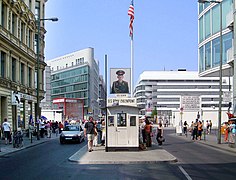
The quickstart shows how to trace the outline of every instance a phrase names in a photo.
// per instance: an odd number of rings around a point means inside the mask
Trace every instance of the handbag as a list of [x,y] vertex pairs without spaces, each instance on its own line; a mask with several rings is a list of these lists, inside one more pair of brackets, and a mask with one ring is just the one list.
[[165,142],[165,138],[164,137],[160,137],[157,139],[161,142]]

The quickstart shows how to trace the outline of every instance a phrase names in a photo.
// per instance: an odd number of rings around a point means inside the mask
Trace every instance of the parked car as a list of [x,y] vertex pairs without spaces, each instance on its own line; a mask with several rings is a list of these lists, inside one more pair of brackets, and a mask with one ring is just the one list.
[[79,125],[69,125],[65,126],[65,127],[60,135],[60,143],[63,144],[67,142],[75,142],[79,143],[83,141],[84,141],[84,132],[81,126]]

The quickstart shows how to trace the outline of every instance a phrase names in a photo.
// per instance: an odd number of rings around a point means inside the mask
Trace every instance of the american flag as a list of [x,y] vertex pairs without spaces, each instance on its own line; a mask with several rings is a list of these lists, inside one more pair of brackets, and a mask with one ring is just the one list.
[[131,0],[131,3],[129,7],[128,14],[130,17],[130,22],[129,26],[130,30],[130,36],[132,39],[133,35],[133,28],[134,14],[134,9],[133,0]]

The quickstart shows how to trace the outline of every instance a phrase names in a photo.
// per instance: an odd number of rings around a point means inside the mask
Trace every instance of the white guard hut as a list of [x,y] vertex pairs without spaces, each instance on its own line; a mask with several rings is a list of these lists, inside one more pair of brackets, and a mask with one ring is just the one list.
[[136,99],[137,98],[109,98],[107,101],[107,118],[108,124],[107,129],[108,127],[107,142],[107,150],[110,151],[115,151],[128,150],[126,151],[134,150],[138,150],[139,146],[139,117],[138,119],[139,110],[137,106]]

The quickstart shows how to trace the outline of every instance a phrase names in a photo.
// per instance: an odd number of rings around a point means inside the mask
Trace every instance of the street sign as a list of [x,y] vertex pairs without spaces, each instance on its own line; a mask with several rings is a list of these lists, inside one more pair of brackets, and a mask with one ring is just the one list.
[[232,92],[223,92],[223,101],[226,102],[231,102],[232,100]]
[[182,96],[181,99],[182,97],[181,101],[182,99],[181,104],[182,104],[181,107],[185,110],[199,110],[200,108],[200,104],[201,106],[200,101],[200,96]]

